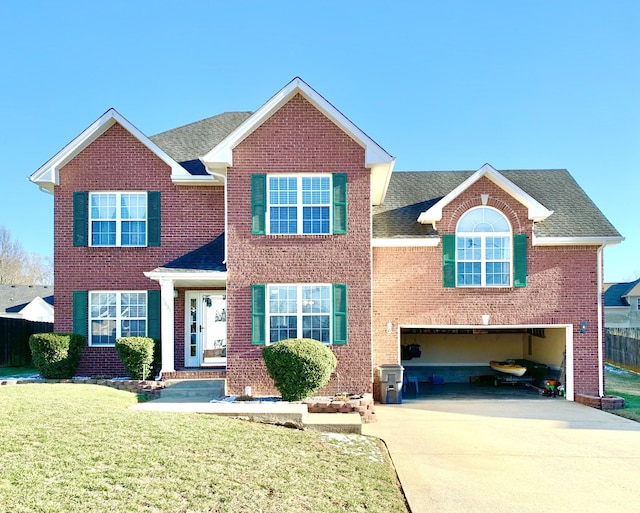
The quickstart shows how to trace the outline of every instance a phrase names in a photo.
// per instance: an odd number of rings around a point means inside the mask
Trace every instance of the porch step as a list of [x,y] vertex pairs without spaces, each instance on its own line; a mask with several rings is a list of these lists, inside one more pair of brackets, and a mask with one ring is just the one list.
[[225,395],[226,383],[226,379],[183,379],[181,380],[165,380],[165,387],[161,392],[160,399],[170,401],[184,401],[188,398],[189,402],[207,402],[213,399],[219,398]]

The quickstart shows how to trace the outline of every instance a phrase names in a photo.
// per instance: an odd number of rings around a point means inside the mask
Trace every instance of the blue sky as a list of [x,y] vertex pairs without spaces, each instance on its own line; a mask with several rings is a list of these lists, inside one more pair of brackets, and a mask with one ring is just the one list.
[[605,280],[626,281],[640,277],[640,238],[638,204],[640,161],[640,4],[637,0],[593,1],[552,0],[379,2],[375,1],[176,1],[42,2],[7,0],[0,2],[0,139],[1,221],[27,250],[49,256],[53,250],[53,200],[26,178],[111,106],[115,108],[148,136],[225,111],[255,110],[295,76],[301,77],[397,159],[395,170],[476,170],[487,162],[499,169],[566,168],[627,240],[605,250]]

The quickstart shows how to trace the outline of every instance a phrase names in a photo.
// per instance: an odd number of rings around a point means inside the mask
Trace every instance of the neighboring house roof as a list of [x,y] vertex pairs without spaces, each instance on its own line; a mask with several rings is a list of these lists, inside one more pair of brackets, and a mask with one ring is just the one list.
[[[566,170],[509,170],[497,172],[551,212],[545,219],[534,223],[534,235],[537,243],[572,244],[586,243],[599,244],[620,242],[623,238]],[[438,232],[432,224],[421,225],[418,221],[420,215],[431,208],[471,177],[475,171],[437,171],[401,172],[395,171],[392,176],[384,203],[373,208],[373,239],[395,239],[439,238]]]
[[184,167],[191,175],[207,175],[207,171],[199,158],[207,153],[250,116],[252,112],[226,112],[151,136],[150,139]]
[[[628,307],[629,303],[626,298],[630,296],[636,287],[640,287],[640,279],[630,282],[605,284],[606,289],[604,293],[604,307]],[[640,291],[636,291],[638,295],[640,295]]]
[[52,317],[53,315],[54,298],[52,286],[20,285],[0,284],[0,316],[13,317],[30,317],[23,315],[30,310],[33,310],[32,314],[39,316]]

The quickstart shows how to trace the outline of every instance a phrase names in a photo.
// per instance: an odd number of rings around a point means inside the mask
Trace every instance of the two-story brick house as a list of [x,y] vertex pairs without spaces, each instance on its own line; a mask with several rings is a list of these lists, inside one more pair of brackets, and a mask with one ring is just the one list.
[[420,346],[421,355],[403,364],[422,372],[446,374],[451,381],[465,379],[491,359],[529,357],[557,367],[566,351],[567,392],[602,393],[602,248],[622,239],[566,171],[497,171],[487,164],[476,172],[393,172],[394,159],[307,84],[297,77],[255,112],[225,113],[148,138],[112,108],[34,173],[31,180],[54,194],[55,238],[56,330],[83,333],[88,341],[78,375],[123,374],[113,343],[118,336],[141,334],[161,339],[163,377],[198,368],[226,374],[229,391],[236,393],[251,385],[256,393],[274,392],[261,357],[261,347],[289,337],[310,337],[331,345],[340,363],[328,391],[372,392],[378,365],[402,362],[402,345]]

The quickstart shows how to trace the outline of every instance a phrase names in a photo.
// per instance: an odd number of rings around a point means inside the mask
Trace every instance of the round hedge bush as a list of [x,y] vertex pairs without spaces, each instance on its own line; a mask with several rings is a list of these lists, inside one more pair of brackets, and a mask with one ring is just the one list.
[[30,336],[29,341],[33,362],[42,377],[46,379],[69,379],[74,376],[78,365],[80,361],[82,348],[85,344],[85,338],[81,335],[73,334],[51,333],[38,333]]
[[144,337],[122,337],[115,340],[116,349],[131,379],[138,380],[145,380],[150,376],[153,369],[154,359],[154,350],[155,342],[152,338]]
[[327,384],[337,364],[336,357],[329,347],[316,340],[310,339],[287,339],[264,348],[262,354],[269,374],[274,381],[275,386],[281,394],[283,401],[299,401],[308,397]]

